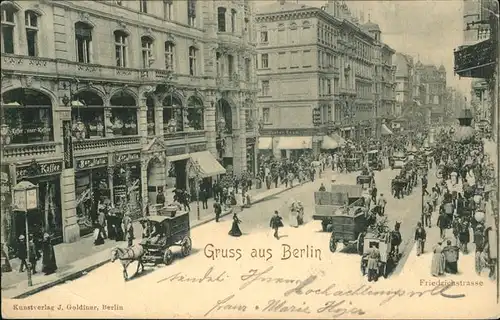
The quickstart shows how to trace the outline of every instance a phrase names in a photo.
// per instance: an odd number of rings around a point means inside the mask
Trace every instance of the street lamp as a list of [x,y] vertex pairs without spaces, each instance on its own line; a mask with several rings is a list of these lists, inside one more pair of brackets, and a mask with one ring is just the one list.
[[28,210],[32,210],[38,208],[38,185],[35,185],[28,181],[21,181],[13,188],[14,196],[13,211],[25,212],[25,223],[26,243],[28,262],[27,272],[28,280],[28,285],[32,286],[31,270],[32,266],[29,258],[30,256],[30,245],[28,219]]
[[197,219],[200,220],[200,213],[199,200],[200,188],[199,184],[201,177],[202,170],[198,161],[199,160],[194,160],[190,163],[192,163],[193,172],[195,181],[196,197],[197,205]]

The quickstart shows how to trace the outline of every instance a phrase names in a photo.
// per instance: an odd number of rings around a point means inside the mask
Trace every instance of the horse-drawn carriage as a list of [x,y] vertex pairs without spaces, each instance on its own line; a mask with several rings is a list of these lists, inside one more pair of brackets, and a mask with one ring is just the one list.
[[383,169],[383,162],[381,158],[378,150],[372,150],[367,152],[367,162],[369,167],[374,170],[378,170],[379,171]]
[[337,242],[343,242],[344,246],[352,245],[356,245],[358,253],[362,253],[364,234],[368,225],[364,199],[361,186],[347,185],[332,185],[332,192],[315,192],[315,213],[312,218],[315,220],[321,220],[323,232],[331,230],[330,245],[330,250],[335,253],[337,246]]
[[349,158],[346,158],[345,160],[346,170],[349,172],[357,171],[361,169],[362,165],[362,159],[358,157],[353,157]]
[[357,177],[356,180],[357,185],[361,185],[363,188],[364,189],[373,188],[371,187],[375,186],[375,180],[373,176],[371,175],[361,175]]
[[382,233],[371,229],[370,228],[364,237],[364,242],[360,268],[363,275],[367,274],[367,268],[369,251],[371,247],[375,247],[380,251],[380,256],[378,272],[379,276],[387,277],[389,273],[394,269],[399,260],[399,254],[397,247],[401,242],[400,233],[389,232],[387,227]]
[[405,165],[408,160],[408,158],[404,152],[396,152],[392,155],[391,160],[391,168],[394,169],[400,169],[404,168]]
[[173,246],[180,246],[182,255],[186,256],[190,254],[192,247],[192,242],[190,236],[190,231],[189,216],[188,212],[177,213],[175,216],[151,216],[146,220],[153,225],[154,231],[148,238],[143,240],[141,244],[145,250],[145,254],[142,258],[142,262],[158,264],[160,261],[167,265],[171,264],[173,260],[173,253],[170,247]]

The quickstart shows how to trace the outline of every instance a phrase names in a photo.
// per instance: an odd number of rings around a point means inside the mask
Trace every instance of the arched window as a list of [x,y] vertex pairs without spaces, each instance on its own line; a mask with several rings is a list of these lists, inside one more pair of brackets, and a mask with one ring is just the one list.
[[150,37],[144,36],[142,37],[141,38],[142,58],[143,69],[144,68],[149,68],[154,61],[153,54],[153,41]]
[[218,15],[218,31],[221,32],[226,32],[226,8],[222,7],[218,7],[217,11]]
[[91,57],[92,35],[92,27],[86,23],[80,22],[75,23],[75,30],[76,52],[76,56],[77,62],[84,63],[91,63]]
[[170,133],[181,132],[184,128],[183,123],[184,125],[184,120],[181,100],[176,96],[172,94],[168,94],[163,101],[163,111],[164,133]]
[[52,106],[51,100],[47,95],[35,90],[21,88],[5,92],[3,95],[2,109],[4,118],[4,124],[8,125],[11,140],[10,143],[15,144],[25,144],[29,143],[53,141],[53,129]]
[[34,57],[38,56],[38,42],[39,20],[39,15],[33,11],[25,11],[25,21],[26,35],[27,43],[28,55]]
[[132,95],[125,91],[120,91],[113,95],[114,96],[110,99],[111,111],[111,121],[113,129],[113,136],[138,135],[137,110],[137,104],[135,99]]
[[193,76],[197,75],[197,50],[194,46],[190,46],[192,47],[189,47],[189,67],[190,75]]
[[84,132],[82,133],[82,137],[88,139],[97,138],[101,138],[105,136],[104,123],[105,119],[104,114],[104,103],[101,97],[93,91],[84,90],[74,95],[71,102],[72,120],[73,126],[77,126],[80,122],[84,128]]
[[193,96],[188,99],[187,106],[187,113],[188,127],[197,130],[204,130],[204,123],[203,102],[198,97]]
[[127,60],[128,56],[127,54],[128,36],[124,31],[118,30],[114,32],[115,40],[115,52],[116,66],[119,67],[126,67],[127,65]]
[[167,41],[166,43],[165,41],[165,69],[168,70],[172,70],[172,72],[175,68],[174,60],[175,58],[174,51],[175,45],[171,41]]
[[14,54],[14,47],[15,47],[14,43],[15,35],[16,20],[17,9],[12,6],[8,4],[1,5],[1,22],[2,32],[1,53]]

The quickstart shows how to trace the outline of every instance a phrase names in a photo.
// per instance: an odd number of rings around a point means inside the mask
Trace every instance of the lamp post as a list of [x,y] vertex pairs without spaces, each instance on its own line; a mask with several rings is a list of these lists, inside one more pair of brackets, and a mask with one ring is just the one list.
[[27,273],[28,279],[28,285],[32,286],[31,268],[32,268],[30,260],[30,241],[28,219],[28,211],[34,209],[38,208],[38,185],[35,185],[28,181],[21,181],[13,188],[14,194],[14,199],[13,210],[15,211],[24,212],[25,216],[25,221],[26,245],[28,261]]
[[200,220],[200,213],[199,200],[200,188],[199,183],[201,176],[201,168],[198,161],[193,159],[192,164],[195,181],[196,196],[197,204],[197,219]]

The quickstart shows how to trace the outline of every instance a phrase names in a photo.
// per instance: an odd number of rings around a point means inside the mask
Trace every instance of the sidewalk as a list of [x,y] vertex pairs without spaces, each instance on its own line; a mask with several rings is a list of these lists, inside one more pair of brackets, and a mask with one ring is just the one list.
[[[51,275],[46,276],[40,273],[41,267],[41,261],[38,262],[37,271],[40,272],[32,276],[33,286],[28,287],[27,272],[19,273],[19,259],[13,259],[10,261],[13,271],[6,273],[2,273],[1,289],[3,298],[23,298],[54,286],[77,278],[110,261],[111,256],[110,249],[117,246],[126,247],[127,242],[118,242],[111,240],[106,240],[104,244],[97,247],[93,245],[93,235],[88,235],[73,243],[65,243],[54,246],[58,269],[56,273]],[[213,199],[208,200],[208,209],[202,209],[202,205],[200,202],[200,220],[197,219],[197,212],[196,201],[190,204],[191,209],[190,213],[191,229],[214,220],[216,215],[213,212]],[[269,189],[264,188],[258,189],[253,189],[249,191],[253,204],[266,200],[276,195],[291,189],[283,186]],[[134,222],[135,242],[140,242],[142,235],[142,228],[139,222]]]

